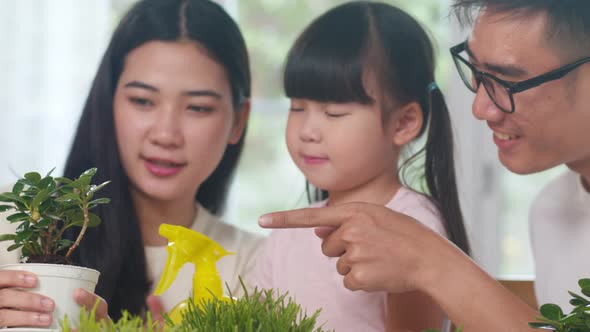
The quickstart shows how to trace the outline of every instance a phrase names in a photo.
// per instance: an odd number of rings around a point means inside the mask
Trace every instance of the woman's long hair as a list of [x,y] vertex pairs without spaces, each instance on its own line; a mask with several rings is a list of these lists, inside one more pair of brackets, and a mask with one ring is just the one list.
[[[251,79],[246,45],[237,25],[220,6],[208,0],[143,0],[134,5],[119,24],[102,59],[85,104],[65,169],[65,177],[77,177],[85,170],[95,166],[99,169],[94,181],[101,183],[108,180],[112,182],[101,191],[102,196],[111,198],[110,204],[99,206],[95,212],[103,221],[98,227],[89,230],[73,258],[80,265],[96,269],[102,273],[95,292],[108,302],[110,318],[119,318],[123,309],[133,314],[142,314],[145,310],[145,301],[151,282],[147,276],[145,252],[139,225],[130,194],[130,182],[122,166],[116,139],[113,112],[113,100],[117,84],[125,64],[126,56],[134,49],[149,41],[192,41],[205,48],[211,57],[224,67],[231,88],[234,110],[239,111],[241,103],[251,95]],[[201,185],[195,199],[211,212],[220,213],[223,209],[230,183],[241,153],[244,140],[243,135],[238,144],[228,146],[220,163],[209,178]],[[74,239],[76,230],[66,235]]]

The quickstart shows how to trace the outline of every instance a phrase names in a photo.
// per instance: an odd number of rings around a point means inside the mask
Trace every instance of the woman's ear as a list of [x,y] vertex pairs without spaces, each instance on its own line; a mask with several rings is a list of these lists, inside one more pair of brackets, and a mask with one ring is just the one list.
[[240,106],[240,110],[235,113],[234,125],[232,129],[228,143],[231,144],[235,144],[239,142],[246,127],[249,118],[250,110],[251,106],[250,99],[245,99]]
[[395,112],[392,117],[393,124],[393,144],[400,146],[406,145],[416,138],[420,132],[424,121],[423,114],[420,104],[417,102],[411,102],[394,111]]

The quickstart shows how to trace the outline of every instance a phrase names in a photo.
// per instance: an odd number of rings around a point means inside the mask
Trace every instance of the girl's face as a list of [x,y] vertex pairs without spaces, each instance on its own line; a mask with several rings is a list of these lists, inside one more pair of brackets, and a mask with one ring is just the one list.
[[381,112],[377,105],[364,105],[357,103],[324,103],[303,99],[292,99],[287,125],[286,138],[289,153],[308,181],[315,187],[330,191],[348,191],[378,181],[388,181],[390,186],[396,175],[399,148],[392,143],[393,128],[387,121],[383,122]]
[[204,49],[197,44],[189,42],[172,42],[150,41],[128,53],[115,93],[114,102],[114,120],[121,161],[131,183],[132,191],[154,199],[166,201],[179,198],[194,197],[200,185],[205,181],[218,165],[228,144],[238,142],[247,119],[248,109],[235,113],[232,102],[230,85],[223,67],[209,57]]

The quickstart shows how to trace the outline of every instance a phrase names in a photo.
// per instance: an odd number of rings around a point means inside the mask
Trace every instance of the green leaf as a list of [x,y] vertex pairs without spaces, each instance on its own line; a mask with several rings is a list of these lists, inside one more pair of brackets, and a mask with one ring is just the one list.
[[56,198],[55,201],[58,202],[63,203],[61,202],[74,201],[80,203],[81,203],[79,194],[74,192],[72,193],[66,194],[62,196]]
[[39,191],[35,197],[33,199],[31,203],[31,207],[29,207],[33,210],[39,210],[39,205],[49,198],[49,193],[46,189],[42,189],[44,190]]
[[[73,222],[69,225],[72,226],[77,226],[82,227],[84,222],[83,217],[83,213],[79,210],[72,219],[73,219]],[[94,227],[98,226],[101,222],[100,218],[95,214],[91,213],[90,212],[88,216],[89,220],[88,227]]]
[[555,326],[551,325],[552,324],[545,323],[531,322],[533,323],[529,323],[529,326],[536,329],[554,330],[555,330]]
[[94,176],[97,172],[97,168],[90,168],[81,174],[80,177],[88,177],[90,178]]
[[66,248],[68,248],[75,242],[67,239],[61,239],[58,243],[58,251],[65,249]]
[[0,242],[7,241],[13,241],[15,239],[16,235],[14,234],[4,234],[0,235]]
[[24,188],[24,184],[19,181],[17,181],[14,185],[12,189],[12,193],[16,195],[20,194],[20,193]]
[[583,294],[590,297],[590,286],[585,286],[587,287],[583,287],[581,290]]
[[24,175],[24,178],[34,185],[37,186],[41,179],[41,175],[39,173],[35,172],[31,172]]
[[26,213],[16,213],[7,217],[7,220],[12,223],[29,219],[29,215]]
[[583,278],[578,281],[578,286],[579,284],[580,288],[590,287],[590,279],[586,278]]
[[17,195],[11,192],[6,192],[1,194],[0,195],[0,201],[3,202],[12,202],[10,203],[20,202],[24,204],[28,204],[27,203],[24,199]]
[[562,309],[557,305],[553,304],[545,304],[540,308],[540,312],[542,316],[551,320],[555,320],[555,321],[559,320],[564,317]]
[[54,183],[54,179],[51,177],[45,177],[39,182],[38,187],[41,189],[47,189],[51,186],[50,185]]
[[10,209],[14,209],[16,207],[9,205],[0,205],[0,212],[4,212],[10,210]]
[[15,242],[20,243],[28,240],[34,235],[34,231],[32,228],[28,228],[28,229],[24,231],[17,234],[16,233]]
[[33,224],[33,227],[36,229],[44,229],[48,227],[51,223],[51,219],[42,219],[41,221],[36,224]]
[[13,251],[23,246],[23,244],[21,243],[16,243],[12,245],[7,248],[7,251]]
[[103,188],[111,182],[112,181],[107,181],[97,186],[91,186],[90,190],[88,191],[87,195],[91,195],[97,192]]
[[90,205],[104,204],[108,204],[110,201],[110,199],[108,198],[99,198],[87,203]]
[[55,180],[56,181],[62,184],[69,184],[73,182],[72,180],[64,177],[56,177]]

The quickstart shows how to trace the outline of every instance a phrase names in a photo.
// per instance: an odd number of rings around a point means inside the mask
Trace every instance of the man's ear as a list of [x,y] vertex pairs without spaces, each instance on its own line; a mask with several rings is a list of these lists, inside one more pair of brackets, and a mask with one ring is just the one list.
[[239,142],[246,127],[249,118],[250,110],[251,106],[250,99],[245,99],[240,106],[240,110],[235,113],[234,125],[232,129],[228,143],[231,144],[235,144]]
[[393,130],[392,143],[398,146],[403,146],[415,139],[418,135],[422,127],[424,121],[423,114],[420,104],[417,102],[411,102],[395,110],[391,120],[392,122]]

